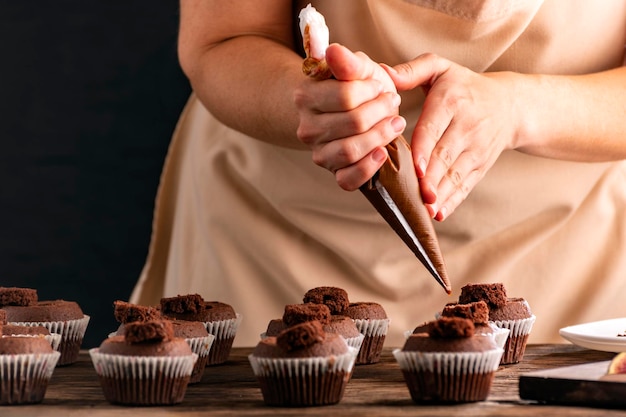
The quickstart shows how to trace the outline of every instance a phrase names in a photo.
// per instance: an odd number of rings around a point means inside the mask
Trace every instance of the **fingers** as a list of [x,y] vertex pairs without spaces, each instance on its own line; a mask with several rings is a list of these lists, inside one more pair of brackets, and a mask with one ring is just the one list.
[[330,45],[326,51],[326,60],[334,76],[338,80],[344,81],[365,80],[370,79],[377,80],[383,84],[383,91],[391,92],[390,91],[396,92],[396,88],[393,81],[381,65],[373,61],[365,54],[361,52],[353,52],[341,45],[335,43]]
[[[313,148],[334,140],[362,134],[373,128],[381,120],[381,115],[387,115],[397,113],[397,109],[400,103],[400,97],[395,93],[385,93],[373,99],[364,102],[353,108],[348,108],[352,103],[328,102],[324,104],[326,111],[314,114],[307,118],[303,118],[297,132],[298,138],[304,143]],[[384,119],[389,116],[382,116]],[[335,108],[337,110],[329,110]]]
[[384,68],[389,75],[397,89],[401,91],[411,90],[419,86],[429,85],[434,83],[439,77],[449,70],[453,63],[432,53],[425,53],[410,61],[391,67],[382,63],[380,68]]
[[345,138],[330,141],[313,152],[313,161],[318,165],[322,166],[335,174],[336,180],[340,187],[346,190],[352,191],[357,189],[373,176],[387,158],[387,153],[384,146],[400,134],[406,126],[406,122],[401,116],[393,116],[382,121],[363,133]]

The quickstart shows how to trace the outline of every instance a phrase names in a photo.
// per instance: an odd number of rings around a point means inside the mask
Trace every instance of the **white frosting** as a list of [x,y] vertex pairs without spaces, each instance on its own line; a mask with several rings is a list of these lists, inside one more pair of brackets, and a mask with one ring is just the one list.
[[325,52],[329,44],[329,30],[325,22],[325,17],[309,4],[299,12],[299,22],[300,30],[304,38],[305,27],[309,26],[309,36],[310,50],[307,51],[310,57],[320,60],[325,59]]

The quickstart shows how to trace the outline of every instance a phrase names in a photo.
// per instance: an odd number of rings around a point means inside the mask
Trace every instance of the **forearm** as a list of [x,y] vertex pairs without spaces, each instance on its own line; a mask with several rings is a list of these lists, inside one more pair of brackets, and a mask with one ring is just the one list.
[[301,72],[302,60],[293,50],[295,42],[293,34],[293,13],[291,0],[274,0],[261,5],[253,0],[181,0],[181,19],[178,46],[181,67],[189,79],[195,93],[206,108],[225,124],[257,139],[271,143],[290,147],[305,148],[296,138],[298,114],[294,104],[293,92],[295,87],[306,78]]
[[523,152],[539,156],[566,160],[595,162],[626,159],[626,68],[622,67],[600,73],[576,76],[557,76],[543,75],[521,76],[522,81],[517,83],[515,93],[521,96],[516,112],[522,115],[518,137],[516,139],[515,148]]
[[304,77],[301,71],[302,59],[294,53],[270,40],[253,36],[244,36],[228,40],[205,53],[196,61],[196,69],[188,74],[193,89],[200,100],[212,114],[225,124],[257,139],[282,146],[305,148],[295,135],[298,121],[298,115],[293,103],[292,92],[296,84]]

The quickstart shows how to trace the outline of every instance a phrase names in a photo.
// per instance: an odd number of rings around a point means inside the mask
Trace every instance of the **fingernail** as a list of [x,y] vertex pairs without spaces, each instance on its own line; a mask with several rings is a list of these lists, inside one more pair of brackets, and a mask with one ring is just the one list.
[[373,160],[378,163],[380,163],[384,161],[387,157],[386,153],[381,148],[377,148],[372,155]]
[[446,217],[448,213],[447,209],[444,205],[439,211],[436,220],[440,221],[446,218]]
[[406,126],[406,122],[404,118],[400,116],[396,116],[392,118],[391,122],[392,128],[393,128],[395,132],[401,133],[404,129]]
[[418,177],[420,178],[424,177],[426,169],[426,160],[422,157],[420,157],[418,161]]
[[436,204],[435,204],[426,205],[426,206],[429,212],[429,215],[433,218],[436,216],[437,212],[437,208]]
[[395,107],[399,107],[401,103],[401,97],[400,95],[396,93],[393,98],[392,101],[393,106]]

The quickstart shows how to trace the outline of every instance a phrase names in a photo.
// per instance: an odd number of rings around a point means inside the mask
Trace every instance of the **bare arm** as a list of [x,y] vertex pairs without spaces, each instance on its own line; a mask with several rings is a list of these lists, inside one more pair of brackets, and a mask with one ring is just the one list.
[[181,21],[179,39],[179,58],[183,70],[189,79],[193,89],[204,106],[225,124],[258,139],[278,145],[306,149],[296,138],[298,123],[298,113],[293,103],[293,90],[305,78],[301,72],[302,58],[292,51],[294,43],[292,28],[292,2],[288,0],[275,0],[261,3],[249,0],[226,1],[222,0],[181,0]]

